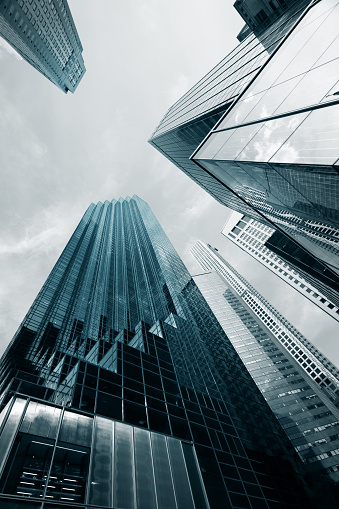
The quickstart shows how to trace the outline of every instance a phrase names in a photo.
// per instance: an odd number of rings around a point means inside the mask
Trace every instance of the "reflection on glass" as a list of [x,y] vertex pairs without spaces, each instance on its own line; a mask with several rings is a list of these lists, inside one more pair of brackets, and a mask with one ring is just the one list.
[[115,446],[114,469],[114,484],[113,491],[114,501],[113,506],[120,507],[126,509],[133,509],[134,507],[135,488],[134,481],[133,433],[133,428],[122,423],[116,422],[115,425]]
[[339,39],[337,32],[337,22],[336,18],[339,7],[330,6],[324,13],[320,13],[322,8],[321,3],[309,11],[298,27],[294,30],[271,60],[244,94],[243,98],[234,107],[217,128],[220,129],[266,117],[271,115],[290,111],[320,102],[337,80],[338,61],[332,61],[338,58]]
[[[307,114],[305,113],[276,119],[265,122],[261,127],[260,131],[255,135],[239,154],[236,158],[242,161],[268,161],[272,156],[281,146],[285,141],[301,123]],[[291,152],[288,156],[289,158],[293,158],[295,153]],[[238,128],[238,130],[246,129],[251,126]],[[285,160],[289,162],[294,162],[287,159]],[[258,125],[256,125],[257,129],[258,132]]]
[[339,105],[331,105],[333,106],[312,111],[308,117],[271,159],[274,162],[289,162],[303,164],[318,164],[331,165],[338,159],[339,153]]
[[60,431],[59,440],[61,441],[89,447],[91,445],[92,431],[93,420],[92,418],[77,414],[69,411],[65,411]]
[[156,504],[155,489],[153,469],[150,442],[150,432],[138,428],[134,428],[134,435],[135,461],[136,490],[137,508],[139,509],[156,509],[157,505]]
[[[214,159],[230,160],[234,160],[255,135],[259,130],[262,127],[261,124],[255,124],[253,125],[245,126],[216,134],[215,136],[220,136],[224,143],[218,151],[211,157]],[[232,134],[230,137],[230,133]]]
[[0,472],[2,472],[3,467],[7,458],[8,453],[12,445],[12,442],[14,438],[21,418],[26,404],[26,400],[20,398],[16,398],[12,407],[10,413],[0,436]]
[[112,503],[112,479],[113,457],[113,422],[107,419],[96,417],[95,420],[94,433],[92,449],[92,456],[90,480],[88,500],[90,504],[94,504],[110,506]]
[[151,433],[152,452],[154,468],[154,472],[157,494],[158,506],[164,509],[176,509],[174,490],[171,473],[168,454],[166,444],[166,440],[165,436],[155,433]]
[[44,437],[55,438],[59,421],[61,410],[58,408],[42,404],[34,401],[30,401],[23,422],[21,426],[20,431],[24,433],[28,433]]
[[194,509],[194,505],[193,502],[189,483],[185,464],[183,456],[183,452],[179,441],[174,439],[168,438],[167,441],[169,452],[170,459],[172,470],[173,479],[178,506],[187,509]]

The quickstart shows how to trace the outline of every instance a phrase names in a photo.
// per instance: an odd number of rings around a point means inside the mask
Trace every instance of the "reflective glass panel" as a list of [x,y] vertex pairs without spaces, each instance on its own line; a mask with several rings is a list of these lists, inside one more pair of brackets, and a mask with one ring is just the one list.
[[22,424],[20,430],[21,432],[46,437],[55,438],[56,436],[61,410],[58,408],[42,404],[34,401],[30,401]]
[[92,449],[92,456],[90,480],[88,500],[89,503],[94,504],[110,506],[112,503],[112,490],[113,484],[112,480],[113,460],[113,422],[107,419],[96,417],[95,420],[94,433]]
[[26,400],[17,398],[14,403],[12,407],[9,415],[1,433],[0,440],[0,473],[1,473],[5,463],[9,451],[12,445],[12,442],[15,436],[21,418],[26,404]]
[[136,486],[136,491],[137,505],[138,509],[156,509],[155,487],[155,483],[150,444],[150,435],[149,431],[143,430],[135,427],[134,432],[135,464]]
[[114,506],[126,509],[133,509],[134,507],[135,488],[134,483],[134,466],[133,443],[133,428],[122,423],[115,422],[115,444],[114,467],[114,485],[113,490],[114,502]]
[[74,413],[73,412],[65,411],[60,431],[59,438],[60,441],[67,442],[74,444],[90,447],[91,443],[93,419],[92,418]]
[[151,433],[152,452],[154,468],[158,506],[164,509],[176,509],[173,483],[171,473],[165,436],[155,433]]
[[170,459],[175,490],[178,509],[194,509],[194,505],[191,491],[186,469],[186,467],[180,442],[177,439],[167,438]]
[[337,159],[339,155],[339,105],[333,105],[318,110],[312,111],[308,117],[293,134],[281,147],[272,158],[272,162],[287,162],[303,164],[322,164],[326,165],[333,164]]

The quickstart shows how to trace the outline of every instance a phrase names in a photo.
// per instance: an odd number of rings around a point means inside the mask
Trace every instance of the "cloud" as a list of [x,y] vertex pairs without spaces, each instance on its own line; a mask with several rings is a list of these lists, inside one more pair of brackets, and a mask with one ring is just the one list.
[[63,235],[63,231],[62,224],[57,224],[42,231],[35,235],[31,236],[27,233],[24,238],[17,241],[4,242],[0,247],[0,255],[9,254],[22,254],[32,252],[47,252],[54,249],[54,245],[56,244],[56,240]]
[[82,208],[75,204],[66,207],[64,203],[58,203],[43,209],[39,209],[32,214],[25,217],[18,218],[17,225],[17,229],[9,233],[4,233],[0,239],[0,255],[7,256],[5,255],[46,254],[60,252],[65,245],[69,237],[72,233],[83,212]]
[[198,218],[204,215],[211,204],[211,197],[204,191],[198,190],[196,194],[193,198],[193,204],[185,209],[183,213],[187,221],[200,219]]
[[5,52],[8,54],[12,55],[18,60],[23,60],[22,58],[11,45],[8,44],[7,41],[6,41],[0,37],[0,55],[1,55]]

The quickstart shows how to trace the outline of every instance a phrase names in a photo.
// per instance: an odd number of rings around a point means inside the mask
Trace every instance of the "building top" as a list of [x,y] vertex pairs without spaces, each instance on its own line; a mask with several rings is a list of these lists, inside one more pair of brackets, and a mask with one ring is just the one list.
[[72,17],[68,4],[66,0],[35,1],[29,0],[0,0],[0,34],[21,56],[65,93],[69,91],[74,92],[86,71],[82,55],[83,48]]

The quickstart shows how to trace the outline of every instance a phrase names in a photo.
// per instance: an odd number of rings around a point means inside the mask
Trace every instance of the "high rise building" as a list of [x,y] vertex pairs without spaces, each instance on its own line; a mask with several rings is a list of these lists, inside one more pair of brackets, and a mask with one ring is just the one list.
[[339,391],[339,370],[312,345],[283,317],[227,262],[210,246],[198,241],[192,249],[192,253],[203,269],[209,272],[192,277],[218,319],[222,327],[273,411],[282,425],[305,464],[315,472],[329,476],[337,483],[339,479],[339,411],[337,407]]
[[3,356],[0,365],[1,414],[0,419],[0,505],[7,509],[47,509],[68,507],[118,507],[122,509],[192,509],[308,507],[298,472],[302,465],[281,427],[147,204],[137,196],[90,205]]
[[[323,273],[323,281],[320,281],[321,276],[318,272],[317,277],[312,277],[307,263],[308,259],[305,260],[306,253],[302,251],[303,259],[303,263],[297,265],[297,261],[295,253],[297,246],[293,243],[294,250],[293,255],[287,260],[286,248],[277,249],[273,246],[273,242],[277,243],[274,239],[278,236],[283,239],[285,243],[289,241],[288,237],[282,234],[273,228],[240,213],[233,211],[228,218],[222,230],[222,234],[266,267],[315,304],[337,320],[339,320],[339,296],[338,292],[339,284],[339,276],[336,283],[330,278],[328,281]],[[314,262],[314,257],[309,257],[311,263]]]
[[82,55],[83,49],[69,8],[67,0],[0,0],[0,35],[28,62],[65,93],[69,91],[74,92],[86,71]]
[[[171,107],[153,134],[150,143],[190,176],[220,202],[235,210],[275,228],[285,234],[335,278],[339,271],[338,228],[339,221],[338,208],[338,111],[339,105],[336,69],[338,65],[337,34],[336,30],[339,8],[336,0],[323,0],[313,3],[302,12],[294,10],[304,7],[305,3],[297,2],[258,36],[251,32],[237,48]],[[201,130],[206,118],[213,121],[218,117],[216,124],[206,137],[207,125]]]
[[246,211],[256,217],[261,217],[231,190],[220,184],[218,180],[192,161],[190,157],[206,136],[242,91],[252,80],[297,19],[305,2],[299,2],[299,7],[295,6],[295,11],[287,13],[280,19],[265,31],[259,40],[253,33],[230,53],[170,108],[153,133],[149,141],[152,145],[221,203],[227,205],[235,210]]

